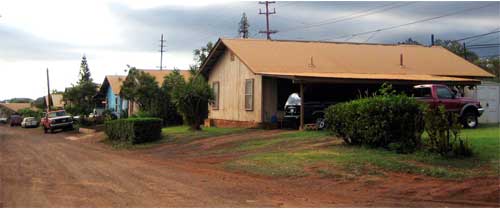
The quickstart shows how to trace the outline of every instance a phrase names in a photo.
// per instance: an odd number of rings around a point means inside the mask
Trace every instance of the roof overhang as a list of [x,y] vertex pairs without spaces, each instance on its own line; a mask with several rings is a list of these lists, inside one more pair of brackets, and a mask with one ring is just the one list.
[[264,73],[259,73],[260,75],[270,77],[289,79],[299,83],[340,83],[375,84],[387,82],[394,84],[411,84],[434,83],[456,85],[476,85],[481,83],[481,81],[476,79],[453,77],[446,76],[426,75],[396,74],[367,74],[345,73],[285,73],[268,72]]

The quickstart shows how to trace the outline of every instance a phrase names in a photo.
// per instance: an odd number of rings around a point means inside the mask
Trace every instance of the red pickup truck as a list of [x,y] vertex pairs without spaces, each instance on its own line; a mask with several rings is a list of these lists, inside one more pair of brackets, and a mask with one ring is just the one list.
[[479,101],[471,98],[457,97],[456,95],[448,86],[439,84],[426,84],[414,86],[413,93],[414,97],[418,100],[427,103],[432,107],[443,105],[447,111],[458,113],[461,121],[465,128],[473,128],[477,127],[478,123],[478,117],[485,111],[481,106]]
[[73,120],[71,116],[67,115],[65,111],[63,110],[59,110],[57,111],[53,111],[47,112],[43,118],[40,120],[46,134],[49,130],[52,133],[54,130],[59,129],[63,129],[72,130],[73,128]]

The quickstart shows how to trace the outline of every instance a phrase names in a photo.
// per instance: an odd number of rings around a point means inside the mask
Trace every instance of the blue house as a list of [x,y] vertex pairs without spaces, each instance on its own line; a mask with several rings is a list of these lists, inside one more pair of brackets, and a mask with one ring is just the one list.
[[126,79],[126,76],[106,75],[104,80],[100,88],[99,94],[106,97],[103,102],[105,109],[109,110],[115,114],[118,118],[122,117],[126,113],[128,113],[128,101],[120,96],[120,92],[123,81]]

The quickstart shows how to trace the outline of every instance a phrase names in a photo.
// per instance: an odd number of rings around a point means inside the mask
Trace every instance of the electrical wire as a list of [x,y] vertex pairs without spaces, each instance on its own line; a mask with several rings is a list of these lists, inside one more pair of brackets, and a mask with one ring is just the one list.
[[368,34],[372,33],[377,32],[395,29],[398,28],[420,23],[438,19],[458,14],[467,12],[484,8],[488,7],[494,4],[497,4],[497,2],[493,2],[495,3],[490,3],[482,6],[465,9],[441,15],[429,18],[422,19],[403,24],[396,25],[379,29],[364,32],[345,35],[339,36],[334,38],[326,39],[325,40],[339,39],[350,36],[356,36]]
[[[290,28],[282,30],[281,29],[281,33],[287,32],[304,29],[307,29],[321,26],[334,24],[340,22],[354,19],[386,11],[410,5],[411,4],[418,3],[416,2],[407,2],[409,3],[394,5],[392,3],[388,4],[381,5],[356,13],[340,17],[332,18],[317,22],[318,23],[311,24],[304,26]],[[393,6],[387,7],[388,6],[392,4]]]

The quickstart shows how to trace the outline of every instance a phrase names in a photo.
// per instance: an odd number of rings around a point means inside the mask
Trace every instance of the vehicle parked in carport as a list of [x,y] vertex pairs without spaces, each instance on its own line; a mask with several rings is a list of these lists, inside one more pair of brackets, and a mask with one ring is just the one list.
[[481,116],[484,111],[484,108],[482,108],[479,101],[471,98],[462,97],[458,97],[448,86],[439,84],[426,84],[414,86],[413,92],[413,96],[418,100],[426,103],[430,105],[431,107],[444,106],[447,111],[451,112],[456,113],[460,116],[459,118],[465,128],[474,128],[478,126],[478,117]]
[[36,127],[34,128],[38,127],[39,123],[37,119],[34,117],[25,117],[22,122],[21,125],[21,127],[26,128],[31,128]]
[[[304,123],[315,123],[318,129],[323,129],[326,127],[326,123],[324,119],[324,110],[329,106],[334,104],[334,102],[324,101],[309,101],[304,103]],[[284,121],[289,125],[293,125],[293,127],[298,127],[298,123],[300,119],[301,105],[302,107],[300,96],[296,93],[292,93],[288,98],[285,104],[284,111],[285,109]]]
[[[414,96],[418,100],[428,104],[432,107],[443,105],[447,111],[457,113],[461,122],[465,128],[474,128],[478,126],[478,118],[484,111],[480,104],[480,102],[471,98],[457,97],[456,95],[448,86],[440,84],[423,84],[425,85],[409,86],[402,90],[402,91]],[[337,102],[327,101],[321,101],[316,99],[316,100],[305,102],[304,111],[304,123],[315,123],[318,129],[322,129],[326,127],[326,123],[324,119],[324,111],[327,107],[339,102],[345,101],[350,99],[341,100],[340,98]],[[291,124],[295,127],[298,127],[298,122],[300,121],[301,101],[300,96],[296,93],[292,93],[287,100],[284,108],[285,112],[284,119],[287,124]]]
[[64,110],[59,110],[55,111],[52,111],[45,113],[45,117],[41,119],[41,123],[46,134],[49,130],[52,134],[56,129],[71,130],[73,129],[73,120],[71,116],[67,114]]

